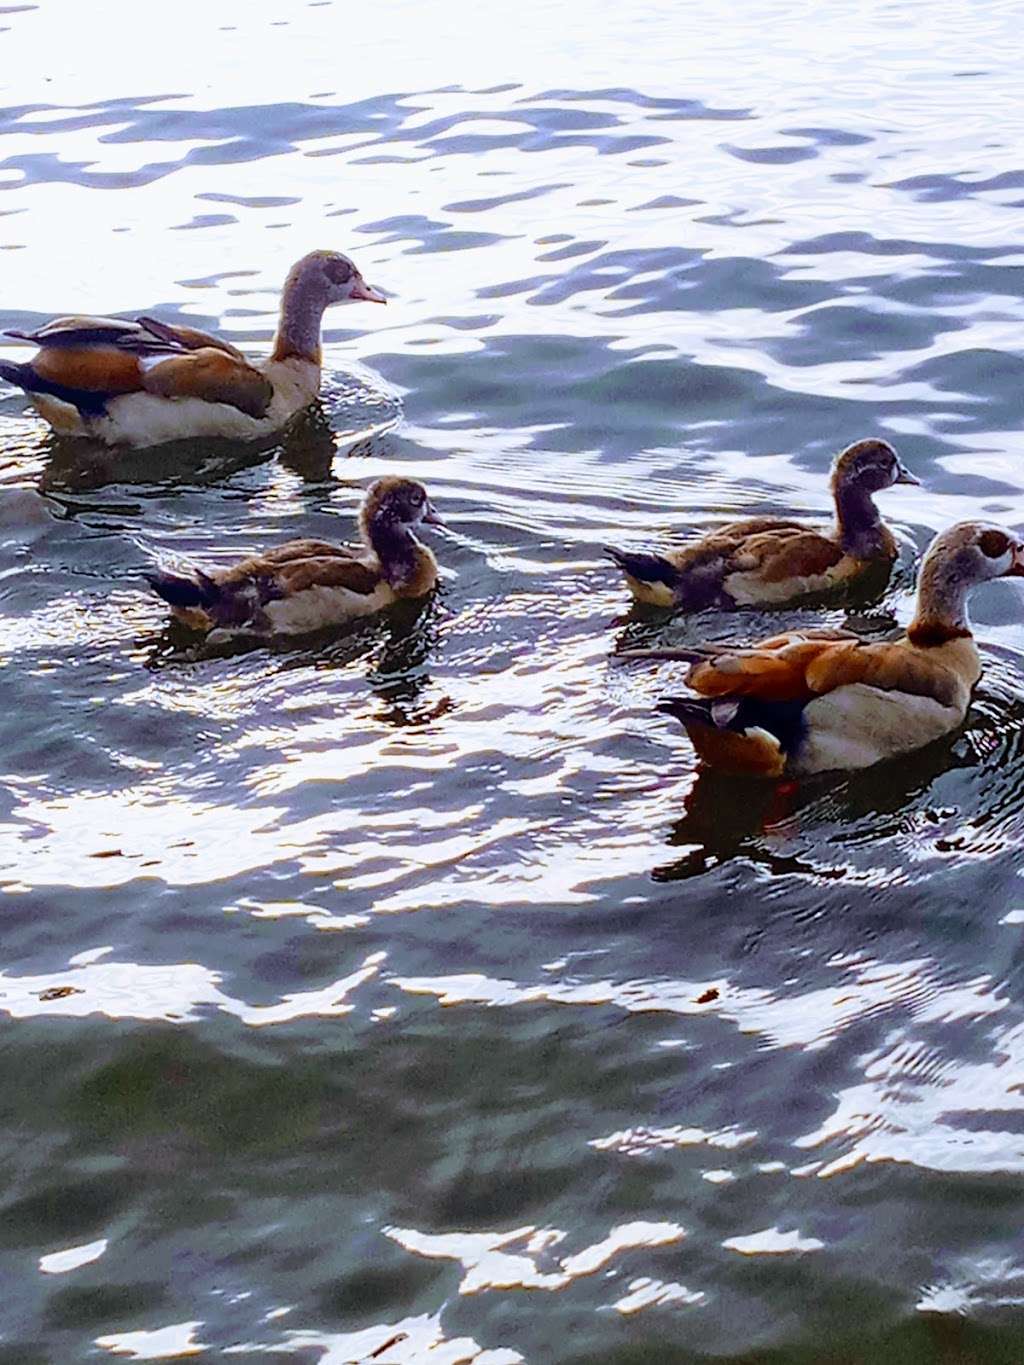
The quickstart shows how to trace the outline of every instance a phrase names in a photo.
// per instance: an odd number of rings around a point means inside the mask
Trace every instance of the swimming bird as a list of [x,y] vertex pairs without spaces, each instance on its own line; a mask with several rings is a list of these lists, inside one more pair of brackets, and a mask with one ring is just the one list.
[[144,316],[134,320],[85,316],[60,317],[32,332],[10,331],[7,335],[34,343],[40,348],[28,363],[0,360],[0,377],[25,391],[40,414],[61,434],[94,437],[110,445],[147,446],[191,437],[222,437],[250,440],[273,434],[317,397],[321,374],[321,318],[328,305],[349,301],[386,302],[384,295],[367,284],[350,258],[334,251],[314,251],[297,262],[287,275],[281,298],[279,323],[270,357],[251,361],[229,342],[201,330]]
[[193,630],[223,634],[301,634],[375,613],[399,600],[424,597],[435,587],[439,570],[433,553],[413,534],[420,524],[443,525],[422,484],[414,480],[391,476],[376,480],[366,492],[358,518],[363,547],[356,549],[312,539],[294,540],[220,570],[154,571],[142,575],[171,608],[174,618]]
[[898,639],[868,643],[847,631],[803,630],[776,635],[748,647],[719,643],[702,648],[623,651],[623,657],[686,659],[692,664],[685,682],[699,696],[666,698],[657,707],[681,721],[698,755],[709,764],[736,771],[772,776],[860,768],[917,749],[955,730],[963,721],[982,666],[967,618],[966,599],[973,586],[1003,576],[1024,576],[1024,540],[997,526],[974,521],[957,524],[934,538],[922,565],[914,620]]
[[836,509],[836,527],[820,530],[799,521],[765,517],[731,523],[686,546],[660,554],[636,552],[607,547],[605,551],[624,572],[629,589],[639,603],[692,610],[781,603],[844,586],[879,565],[891,564],[897,553],[896,541],[879,514],[872,495],[894,484],[916,484],[920,481],[903,465],[892,445],[881,439],[865,439],[848,446],[835,460],[830,481]]

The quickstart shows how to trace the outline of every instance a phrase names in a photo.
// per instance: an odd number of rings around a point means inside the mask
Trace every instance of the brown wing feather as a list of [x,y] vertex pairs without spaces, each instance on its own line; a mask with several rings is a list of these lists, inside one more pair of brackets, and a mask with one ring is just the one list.
[[275,564],[281,564],[294,560],[316,558],[339,558],[350,560],[357,558],[359,553],[348,547],[313,539],[295,539],[267,551],[259,558]]
[[911,648],[903,641],[867,643],[847,638],[812,638],[796,633],[786,636],[778,636],[748,650],[723,651],[693,667],[686,681],[694,691],[709,697],[747,696],[766,701],[806,701],[844,686],[860,683],[879,689],[932,698],[944,706],[954,703],[963,684],[945,660]]
[[10,330],[6,334],[21,339],[34,342],[40,346],[76,346],[98,344],[130,344],[145,337],[145,331],[138,323],[130,320],[88,315],[76,315],[52,319],[34,331]]
[[811,577],[825,573],[843,558],[843,551],[837,542],[816,532],[807,530],[779,536],[773,552],[768,553],[761,562],[761,577],[765,583],[779,583],[790,579]]
[[808,700],[818,692],[809,683],[808,669],[821,654],[866,649],[857,641],[809,639],[801,634],[771,638],[767,646],[721,653],[694,666],[687,678],[688,685],[701,695],[714,697],[733,696],[750,696],[766,701]]
[[715,558],[720,558],[728,562],[738,553],[742,552],[751,539],[764,534],[775,535],[781,531],[798,530],[802,529],[799,523],[783,521],[773,518],[753,518],[728,524],[709,533],[697,541],[667,553],[664,557],[677,568],[684,569]]
[[343,588],[358,594],[369,595],[381,585],[382,577],[379,567],[357,559],[332,556],[328,558],[310,558],[293,561],[276,566],[275,576],[286,595],[296,594],[314,587]]
[[240,588],[255,579],[275,584],[280,596],[288,596],[316,586],[342,587],[358,593],[369,594],[380,584],[381,574],[375,560],[357,557],[338,546],[314,540],[296,540],[244,559],[211,575],[220,586],[226,589]]
[[217,348],[207,347],[167,359],[149,369],[143,377],[143,386],[147,392],[166,398],[194,397],[209,402],[218,402],[228,404],[257,419],[265,415],[273,396],[273,385],[253,367]]
[[36,355],[30,366],[37,376],[51,383],[69,389],[114,396],[142,389],[142,376],[137,356],[114,345],[93,346],[45,346]]

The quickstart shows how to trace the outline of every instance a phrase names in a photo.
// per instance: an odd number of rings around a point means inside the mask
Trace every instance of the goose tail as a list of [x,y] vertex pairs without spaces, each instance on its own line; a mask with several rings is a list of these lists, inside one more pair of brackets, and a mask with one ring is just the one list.
[[680,581],[680,572],[664,557],[652,552],[629,551],[610,546],[603,546],[603,551],[625,574],[643,584],[662,585],[671,590],[676,588]]
[[173,607],[181,609],[196,608],[208,609],[215,604],[220,596],[220,589],[214,580],[200,570],[194,568],[186,573],[177,573],[160,569],[143,572],[143,577],[160,597]]
[[[34,373],[29,365],[0,359],[0,378],[20,389],[31,392],[34,386]],[[19,335],[14,332],[9,335]]]

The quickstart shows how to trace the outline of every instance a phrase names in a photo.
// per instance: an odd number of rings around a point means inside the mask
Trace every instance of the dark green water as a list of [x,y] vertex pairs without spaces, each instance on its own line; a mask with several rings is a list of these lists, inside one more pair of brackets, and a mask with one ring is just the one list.
[[[57,446],[11,390],[0,391],[0,912],[0,1276],[0,1365],[112,1359],[528,1365],[997,1365],[1024,1360],[1024,905],[1019,876],[1024,821],[1024,606],[1018,584],[992,584],[973,599],[987,670],[964,734],[898,764],[783,791],[697,774],[685,740],[652,706],[672,672],[608,662],[616,643],[775,629],[797,616],[635,622],[600,545],[669,539],[742,511],[828,512],[827,467],[836,448],[869,433],[892,439],[924,487],[882,495],[903,553],[885,597],[856,604],[864,623],[908,615],[915,560],[935,530],[965,515],[1024,525],[1019,11],[1009,4],[748,6],[725,24],[667,2],[613,12],[597,4],[302,6],[186,3],[170,13],[52,2],[0,11],[0,327],[70,311],[160,312],[218,326],[257,353],[267,345],[284,270],[314,245],[348,250],[391,304],[329,314],[325,411],[279,447],[258,452],[194,446],[126,457]],[[451,529],[432,538],[446,579],[424,610],[277,647],[205,651],[172,632],[138,574],[156,558],[215,563],[294,535],[347,537],[363,488],[385,470],[423,478]]]

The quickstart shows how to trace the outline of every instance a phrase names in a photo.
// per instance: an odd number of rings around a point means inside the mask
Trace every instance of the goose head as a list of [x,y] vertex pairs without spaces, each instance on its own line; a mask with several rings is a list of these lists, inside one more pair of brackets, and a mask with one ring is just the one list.
[[386,476],[375,481],[367,490],[360,513],[360,522],[365,540],[373,540],[377,533],[392,531],[412,531],[421,525],[444,526],[443,522],[431,502],[424,486],[416,480],[394,476]]
[[960,590],[965,591],[985,581],[1007,576],[1024,576],[1024,541],[1018,535],[994,524],[978,521],[960,522],[936,536],[925,557],[921,572],[921,586],[944,587],[946,591]]
[[367,301],[385,304],[387,299],[380,291],[367,284],[355,263],[340,251],[318,250],[307,254],[293,266],[286,284],[286,291],[293,284],[317,294],[326,306],[348,302]]
[[918,485],[921,481],[906,468],[892,445],[883,439],[870,438],[855,442],[837,455],[832,472],[832,486],[836,495],[856,489],[870,495],[897,484]]
[[908,630],[908,636],[913,643],[923,646],[945,643],[949,639],[970,634],[966,605],[968,595],[973,588],[987,581],[1007,576],[1024,576],[1024,542],[1019,535],[987,522],[969,521],[957,524],[936,536],[925,556],[919,578],[916,615]]

